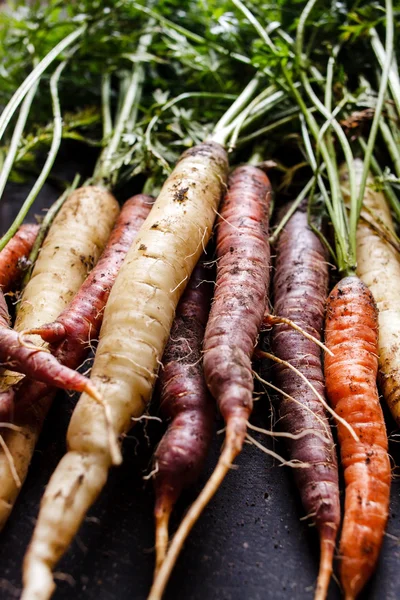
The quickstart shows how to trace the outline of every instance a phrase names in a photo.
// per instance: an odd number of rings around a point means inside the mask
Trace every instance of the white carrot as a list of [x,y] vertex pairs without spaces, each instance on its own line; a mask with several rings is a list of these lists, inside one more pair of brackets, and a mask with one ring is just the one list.
[[[150,399],[165,345],[168,338],[177,304],[193,269],[209,238],[227,176],[227,156],[221,145],[213,142],[206,142],[186,151],[165,184],[151,212],[129,252],[113,287],[106,308],[91,379],[109,408],[112,426],[117,435],[122,435],[130,429],[133,417],[138,418],[144,411]],[[33,537],[24,562],[24,600],[43,600],[50,597],[55,587],[51,571],[72,540],[88,510],[104,486],[112,461],[110,453],[103,409],[83,393],[72,416],[67,438],[69,450],[56,469],[45,492]]]
[[[113,196],[101,187],[87,187],[76,190],[65,203],[53,223],[40,252],[31,278],[24,291],[18,311],[15,328],[19,331],[31,329],[55,319],[71,300],[84,280],[92,266],[96,263],[107,240],[119,211],[117,202]],[[13,459],[16,471],[20,480],[24,481],[43,422],[51,403],[53,396],[52,392],[34,404],[30,403],[29,398],[19,398],[16,407],[13,422],[21,429],[17,430],[3,429],[1,433]],[[11,511],[19,490],[10,470],[9,462],[2,448],[0,454],[0,528],[4,525]],[[24,376],[8,371],[3,376],[1,382],[3,390],[20,380]],[[39,336],[31,336],[30,341],[41,346],[46,346]]]

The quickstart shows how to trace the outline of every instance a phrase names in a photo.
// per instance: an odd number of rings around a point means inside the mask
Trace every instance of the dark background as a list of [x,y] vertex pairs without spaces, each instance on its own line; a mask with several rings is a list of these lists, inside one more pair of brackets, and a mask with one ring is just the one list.
[[[191,534],[178,563],[165,596],[166,600],[245,600],[312,598],[318,569],[318,542],[315,530],[299,519],[304,515],[289,469],[280,467],[275,461],[247,443],[242,454]],[[162,432],[162,424],[153,421],[137,425],[124,442],[124,463],[120,468],[112,470],[106,487],[87,517],[68,553],[57,567],[55,599],[120,600],[145,599],[151,583],[154,560],[153,497],[152,484],[141,478],[150,471],[152,451]],[[19,597],[23,556],[31,536],[44,488],[65,450],[66,429],[77,397],[59,393],[48,417],[27,478],[10,519],[1,535],[0,546],[0,600],[13,600]],[[394,600],[400,597],[400,490],[394,467],[390,518],[376,574],[361,599]],[[224,436],[216,434],[206,469],[198,485],[184,495],[177,507],[171,525],[174,530],[179,519],[206,480],[216,463]],[[26,194],[27,186],[11,184],[0,204],[1,230],[6,229]],[[77,170],[82,170],[79,153],[74,150],[59,159],[58,173],[71,180]],[[262,395],[256,404],[252,422],[269,429],[272,420],[269,398]],[[31,219],[59,195],[55,185],[46,184],[32,212]],[[393,437],[390,447],[394,465],[400,463],[400,448]],[[329,600],[340,598],[339,586],[332,580]],[[259,441],[271,448],[273,444],[266,436],[258,435]],[[394,423],[387,414],[389,434],[395,433]],[[283,445],[275,442],[274,449],[281,454],[285,452]],[[223,426],[216,423],[216,430]]]

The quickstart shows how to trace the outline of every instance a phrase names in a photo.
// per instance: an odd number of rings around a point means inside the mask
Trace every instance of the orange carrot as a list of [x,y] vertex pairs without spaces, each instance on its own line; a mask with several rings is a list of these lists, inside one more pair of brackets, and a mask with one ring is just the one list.
[[357,442],[342,424],[338,423],[338,435],[345,481],[345,502],[344,519],[340,545],[340,574],[346,600],[352,600],[358,595],[375,568],[382,542],[388,515],[391,473],[388,452],[388,441],[376,383],[378,371],[378,332],[377,309],[371,292],[359,278],[352,276],[341,280],[328,297],[325,330],[325,343],[335,356],[325,355],[325,375],[327,394],[335,411],[351,425],[358,437]]

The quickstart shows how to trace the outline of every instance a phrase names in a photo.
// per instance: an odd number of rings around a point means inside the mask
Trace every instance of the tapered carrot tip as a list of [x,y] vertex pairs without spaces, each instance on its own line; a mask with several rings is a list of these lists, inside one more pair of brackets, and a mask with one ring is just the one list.
[[54,343],[62,341],[66,335],[65,327],[61,323],[53,322],[39,327],[30,329],[24,330],[20,332],[20,336],[33,335],[38,335],[45,341],[49,343]]
[[169,534],[168,529],[171,512],[172,507],[165,503],[155,512],[155,540],[156,560],[154,576],[157,574],[165,558],[167,551],[169,539]]
[[323,528],[320,532],[321,541],[320,542],[320,566],[314,600],[325,600],[328,590],[333,568],[333,561],[335,545],[335,541],[337,533],[337,527],[333,524],[324,524]]
[[234,460],[240,451],[243,442],[242,435],[239,441],[235,431],[232,431],[232,423],[227,426],[226,440],[224,448],[217,464],[211,476],[195,501],[186,514],[172,540],[161,566],[156,574],[147,600],[161,600],[163,594],[171,574],[181,550],[190,532],[206,506],[217,491],[231,467]]
[[29,553],[25,560],[26,566],[24,580],[24,588],[20,600],[46,600],[50,599],[55,589],[55,585],[50,568],[42,561],[29,561]]

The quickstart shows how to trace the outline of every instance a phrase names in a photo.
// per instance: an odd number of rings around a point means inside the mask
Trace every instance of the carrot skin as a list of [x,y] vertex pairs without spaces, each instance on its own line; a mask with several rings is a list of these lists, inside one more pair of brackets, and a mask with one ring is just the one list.
[[126,254],[129,249],[141,226],[147,217],[154,201],[153,197],[143,194],[138,194],[126,201],[123,206],[104,252],[72,301],[55,321],[35,330],[44,340],[52,344],[58,344],[64,340],[81,339],[81,344],[85,344],[91,339],[96,339],[100,330],[104,308],[113,284]]
[[[0,392],[0,422],[8,422],[11,418],[13,413],[14,405],[14,390],[10,388],[11,389]],[[2,328],[8,329],[10,321],[10,318],[7,305],[4,296],[2,289],[0,287],[0,332]]]
[[[91,378],[109,409],[112,427],[116,435],[122,436],[132,425],[132,419],[142,416],[150,399],[179,300],[202,251],[202,244],[206,245],[210,236],[228,171],[227,155],[222,146],[213,142],[205,142],[185,152],[164,184],[152,210],[132,246],[120,270],[107,303]],[[108,472],[113,462],[103,406],[85,394],[79,400],[70,422],[67,439],[68,451],[53,474],[41,503],[41,508],[33,537],[24,562],[24,600],[44,600],[50,597],[55,587],[51,571],[70,543],[89,509],[106,483]]]
[[207,279],[210,273],[200,261],[195,269],[178,306],[170,337],[163,355],[163,368],[160,372],[159,383],[161,393],[160,412],[165,419],[170,420],[170,424],[155,453],[155,460],[158,470],[155,476],[155,489],[156,497],[155,514],[163,513],[166,505],[173,506],[184,488],[196,481],[202,469],[211,440],[215,413],[213,401],[208,392],[204,378],[202,364],[202,345],[211,297],[211,286]]
[[0,286],[5,294],[17,285],[23,273],[23,260],[27,260],[39,230],[39,225],[31,224],[27,224],[21,226],[13,237],[0,253]]
[[325,373],[327,394],[333,407],[353,428],[359,439],[357,442],[342,425],[338,422],[338,436],[345,481],[345,507],[339,554],[341,558],[340,571],[342,584],[347,599],[355,598],[372,574],[377,562],[388,516],[391,476],[386,429],[376,384],[378,369],[378,321],[376,305],[370,291],[358,277],[347,277],[338,283],[328,298],[325,329],[325,343],[335,356],[325,355]]
[[140,227],[149,213],[153,200],[151,196],[139,195],[127,200],[118,218],[105,250],[98,262],[70,304],[55,322],[33,330],[32,333],[40,333],[45,341],[52,341],[51,354],[38,348],[27,347],[21,344],[17,333],[0,321],[0,363],[26,375],[31,380],[36,380],[34,385],[29,381],[21,385],[17,398],[26,393],[33,402],[39,400],[45,393],[49,393],[50,389],[40,387],[35,391],[37,381],[53,386],[83,392],[88,379],[73,370],[81,364],[88,352],[87,344],[89,340],[97,337],[101,324],[104,308],[114,281],[126,254]]
[[[70,389],[78,391],[83,391],[88,380],[83,376],[73,370],[63,367],[53,355],[39,347],[35,347],[32,345],[26,346],[21,344],[19,338],[18,333],[9,326],[10,318],[3,293],[0,289],[0,363],[2,367],[12,368],[17,372],[23,373],[29,377],[34,378],[45,383],[51,383],[64,389]],[[10,400],[14,395],[10,392],[5,392],[4,398],[8,398],[5,404],[9,404]]]
[[[309,468],[293,470],[295,481],[299,491],[305,512],[316,525],[321,542],[321,558],[320,575],[317,586],[317,598],[325,597],[331,573],[335,540],[340,522],[340,506],[337,462],[333,438],[325,409],[312,390],[286,365],[274,364],[275,384],[298,403],[284,396],[279,398],[279,424],[284,431],[295,434],[308,430],[310,434],[299,439],[289,439],[287,443],[290,459],[310,464]],[[308,219],[305,210],[298,210],[291,218],[280,235],[276,250],[276,268],[273,282],[274,310],[277,315],[291,319],[305,331],[321,340],[329,277],[326,252],[320,240],[308,226]],[[274,326],[272,333],[272,349],[275,355],[291,364],[304,374],[321,396],[325,396],[325,388],[320,348],[312,341],[285,323]]]
[[204,373],[207,385],[216,400],[226,424],[225,444],[216,467],[203,489],[184,517],[155,576],[148,600],[160,600],[172,570],[186,539],[202,512],[219,488],[235,458],[241,451],[247,431],[247,422],[252,410],[253,381],[251,360],[267,302],[270,267],[270,251],[268,239],[269,207],[271,192],[270,182],[264,172],[252,166],[244,166],[236,169],[229,179],[227,193],[222,203],[217,224],[217,274],[216,289],[204,338]]
[[204,371],[208,387],[217,401],[221,413],[227,425],[234,433],[236,449],[239,453],[247,431],[246,423],[251,413],[253,404],[253,381],[251,360],[266,306],[270,271],[270,250],[268,240],[269,204],[272,191],[268,178],[262,171],[252,166],[244,166],[236,169],[230,177],[228,191],[223,201],[217,226],[217,251],[218,261],[216,290],[206,330],[204,344]]
[[[306,514],[313,515],[318,528],[327,522],[334,524],[337,530],[340,520],[340,512],[337,463],[333,440],[325,410],[313,392],[294,372],[284,365],[276,364],[273,368],[277,386],[299,401],[300,405],[284,397],[279,399],[279,422],[282,429],[294,434],[310,429],[310,436],[288,441],[289,458],[312,464],[312,468],[294,470],[294,476],[301,495]],[[325,251],[319,239],[308,227],[306,213],[299,211],[293,215],[281,235],[277,247],[276,269],[273,282],[274,310],[277,315],[291,319],[304,330],[320,340],[322,331],[324,308],[328,290],[328,268]],[[286,324],[275,325],[272,334],[272,349],[278,357],[292,364],[305,375],[321,395],[325,395],[325,390],[320,347]],[[326,441],[312,434],[313,430],[325,437]]]

